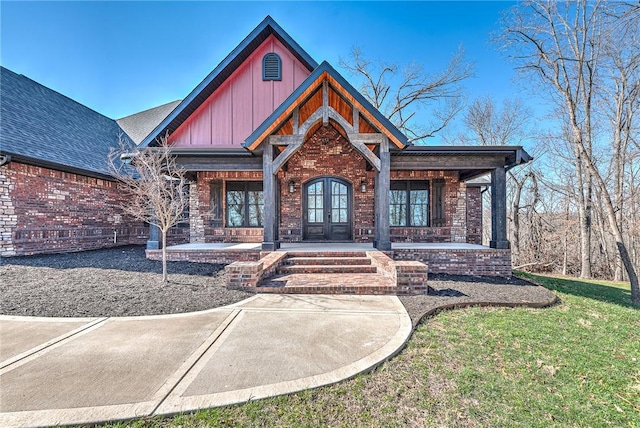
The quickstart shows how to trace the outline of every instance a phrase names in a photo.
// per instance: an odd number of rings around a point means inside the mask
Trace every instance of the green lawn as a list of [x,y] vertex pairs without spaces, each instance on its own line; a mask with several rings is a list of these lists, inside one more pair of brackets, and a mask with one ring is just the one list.
[[300,393],[164,419],[153,419],[129,423],[135,426],[346,426],[444,426],[539,427],[558,426],[581,427],[640,427],[640,310],[630,307],[628,285],[526,275],[531,279],[555,291],[562,302],[547,309],[515,309],[475,308],[445,312],[423,323],[416,331],[403,352],[373,372],[336,385]]

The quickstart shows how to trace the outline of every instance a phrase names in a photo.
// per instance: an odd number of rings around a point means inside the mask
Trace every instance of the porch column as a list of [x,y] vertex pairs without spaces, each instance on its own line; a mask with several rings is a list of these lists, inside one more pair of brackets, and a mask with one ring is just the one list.
[[277,250],[280,245],[277,233],[277,217],[276,213],[277,201],[277,193],[276,178],[274,174],[273,158],[273,147],[267,140],[267,144],[264,144],[263,161],[263,186],[264,208],[264,224],[262,250],[269,251]]
[[492,186],[491,203],[492,237],[490,243],[490,248],[503,249],[510,249],[510,244],[507,238],[506,203],[506,173],[504,167],[500,167],[493,170],[491,174]]
[[390,162],[389,143],[388,138],[384,138],[381,142],[379,149],[380,165],[380,170],[376,171],[375,192],[375,202],[376,238],[374,243],[376,248],[383,251],[387,251],[391,250],[389,214],[389,206],[390,202],[389,198],[390,184]]
[[145,248],[152,250],[160,249],[161,247],[160,236],[160,230],[157,226],[150,224],[149,227],[149,238],[147,242],[147,247]]

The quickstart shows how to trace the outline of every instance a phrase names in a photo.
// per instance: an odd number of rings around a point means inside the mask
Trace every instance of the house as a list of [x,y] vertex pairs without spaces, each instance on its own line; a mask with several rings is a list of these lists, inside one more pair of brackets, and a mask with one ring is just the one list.
[[[384,252],[395,260],[426,262],[431,272],[501,275],[510,276],[510,252],[506,229],[506,170],[532,159],[521,146],[482,147],[415,146],[327,62],[318,64],[270,17],[266,18],[182,101],[116,121],[100,118],[114,131],[119,127],[143,148],[157,144],[158,138],[168,134],[174,155],[191,177],[188,238],[189,244],[171,248],[170,257],[174,260],[256,261],[275,250],[304,243],[362,245]],[[487,174],[491,175],[492,238],[489,247],[482,246],[482,188],[471,180]],[[158,257],[158,230],[151,226],[147,255],[152,258]],[[17,153],[6,151],[15,163],[23,160]],[[106,153],[88,150],[98,158]],[[62,141],[59,149],[63,153],[68,149]],[[33,140],[40,149],[47,146]],[[88,142],[105,147],[107,143]]]

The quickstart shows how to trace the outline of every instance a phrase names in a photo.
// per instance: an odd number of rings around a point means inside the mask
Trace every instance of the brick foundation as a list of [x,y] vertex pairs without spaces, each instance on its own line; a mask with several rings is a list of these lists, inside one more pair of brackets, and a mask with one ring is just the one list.
[[144,244],[149,230],[141,222],[135,221],[123,214],[121,206],[126,196],[115,182],[15,162],[11,162],[0,168],[0,201],[3,205],[0,220],[2,239],[2,256],[79,251],[134,244]]
[[[260,250],[197,250],[169,250],[167,253],[167,261],[185,261],[201,263],[228,264],[238,261],[256,261],[260,259]],[[162,260],[162,250],[146,250],[146,258],[153,260]]]
[[455,275],[470,275],[491,276],[510,277],[512,273],[511,266],[511,254],[510,250],[502,250],[485,248],[483,249],[441,249],[396,249],[393,256],[395,260],[406,260],[421,261],[428,264],[430,273],[439,273]]

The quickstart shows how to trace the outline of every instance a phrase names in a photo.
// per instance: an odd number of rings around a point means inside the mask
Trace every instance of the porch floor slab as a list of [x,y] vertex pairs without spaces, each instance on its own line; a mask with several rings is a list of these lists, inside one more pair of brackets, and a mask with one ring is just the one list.
[[[375,250],[372,243],[355,243],[351,242],[341,243],[326,242],[318,243],[310,243],[303,242],[299,243],[282,243],[279,251],[302,252],[314,252],[323,251],[328,252],[371,251]],[[190,243],[171,246],[167,247],[167,251],[178,251],[229,250],[261,250],[261,243]],[[493,250],[489,247],[475,244],[463,243],[392,243],[392,250],[426,249],[429,250]]]

